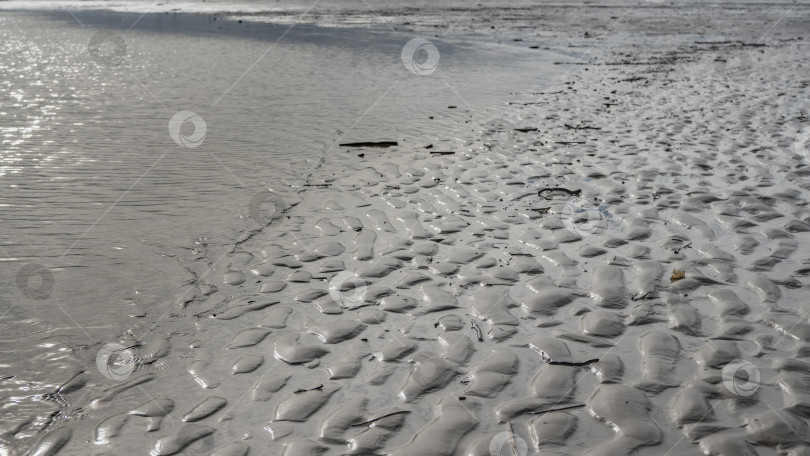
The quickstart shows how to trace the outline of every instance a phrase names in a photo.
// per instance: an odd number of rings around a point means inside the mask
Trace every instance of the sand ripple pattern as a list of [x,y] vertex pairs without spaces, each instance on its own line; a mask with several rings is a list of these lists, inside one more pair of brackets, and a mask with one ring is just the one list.
[[[196,283],[203,292],[183,310],[196,327],[174,337],[190,348],[168,354],[173,375],[141,373],[109,392],[119,396],[140,387],[155,399],[98,423],[95,442],[120,451],[130,445],[123,436],[148,440],[152,454],[414,455],[683,454],[739,455],[810,454],[810,324],[806,299],[810,256],[810,161],[793,151],[787,121],[807,113],[807,101],[799,96],[803,82],[794,45],[775,41],[783,52],[765,55],[767,63],[753,70],[754,89],[705,76],[714,54],[698,43],[637,52],[633,61],[644,66],[598,65],[626,61],[622,54],[601,53],[594,64],[559,91],[531,95],[529,101],[490,113],[469,113],[476,130],[434,144],[335,154],[309,176],[309,186],[279,219],[226,257],[202,262],[216,272]],[[46,435],[32,454],[54,454],[72,438],[64,428]],[[162,397],[160,390],[183,387],[180,397]],[[109,394],[95,403],[105,408]],[[768,71],[785,67],[778,77]]]

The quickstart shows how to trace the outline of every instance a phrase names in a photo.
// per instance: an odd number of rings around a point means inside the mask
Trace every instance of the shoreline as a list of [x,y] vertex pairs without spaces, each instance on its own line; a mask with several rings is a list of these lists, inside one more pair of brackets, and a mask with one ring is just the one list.
[[[576,434],[568,439],[573,442],[588,442],[589,445],[596,445],[602,438],[608,442],[593,448],[594,454],[602,454],[617,445],[619,448],[636,448],[641,454],[660,454],[660,449],[680,444],[685,452],[691,445],[700,445],[701,449],[719,454],[731,454],[742,436],[739,434],[709,436],[703,439],[685,439],[671,420],[703,419],[705,417],[683,417],[678,407],[685,407],[685,404],[679,404],[670,389],[679,385],[683,391],[679,398],[691,393],[688,382],[683,381],[681,374],[676,376],[665,369],[663,372],[651,367],[643,367],[650,362],[639,356],[631,343],[620,344],[624,339],[615,340],[616,350],[611,349],[613,341],[608,342],[619,326],[623,337],[630,334],[626,340],[633,341],[640,337],[642,344],[667,344],[677,339],[683,347],[674,360],[666,361],[672,363],[672,366],[680,366],[678,369],[688,369],[689,372],[701,371],[690,366],[692,362],[704,363],[707,374],[720,376],[722,370],[734,360],[723,357],[717,358],[710,350],[719,350],[727,346],[740,346],[738,354],[745,361],[753,353],[752,348],[758,346],[747,339],[723,334],[739,325],[732,313],[706,319],[719,311],[708,304],[706,298],[691,306],[678,298],[682,291],[691,295],[690,291],[704,283],[708,286],[717,274],[726,273],[714,258],[699,253],[695,259],[688,250],[681,250],[702,233],[700,226],[690,227],[690,219],[675,215],[671,226],[679,226],[677,229],[667,227],[672,217],[664,206],[660,206],[668,214],[663,224],[642,221],[646,216],[639,218],[621,212],[622,198],[619,196],[620,189],[607,186],[602,178],[599,186],[586,189],[582,182],[572,179],[567,186],[569,190],[574,188],[584,188],[582,196],[589,199],[605,192],[606,195],[613,195],[602,200],[610,212],[620,217],[623,228],[621,233],[606,231],[610,227],[600,225],[602,220],[585,220],[583,233],[569,228],[564,222],[561,227],[553,221],[557,217],[542,217],[529,211],[532,206],[517,210],[518,218],[539,223],[543,229],[552,231],[552,240],[530,237],[530,230],[515,244],[513,235],[521,236],[520,231],[513,234],[510,225],[521,225],[522,223],[504,214],[514,211],[507,202],[503,208],[493,207],[475,215],[484,230],[476,230],[474,220],[462,215],[461,231],[453,223],[459,223],[458,208],[454,209],[455,205],[472,199],[471,190],[481,178],[485,184],[489,180],[477,170],[472,178],[457,177],[459,183],[454,185],[448,170],[464,162],[484,159],[484,163],[489,162],[479,145],[477,152],[456,152],[456,154],[431,158],[426,154],[411,153],[409,164],[419,164],[419,169],[426,174],[415,179],[426,189],[415,192],[412,197],[395,190],[383,190],[390,186],[372,179],[370,174],[362,174],[361,182],[368,182],[369,192],[360,191],[370,197],[362,198],[363,203],[352,197],[349,200],[360,206],[371,199],[374,201],[367,212],[366,208],[360,209],[367,217],[360,218],[365,228],[360,234],[368,230],[368,223],[378,235],[372,246],[367,241],[349,241],[354,235],[340,226],[340,220],[346,220],[341,214],[355,214],[356,209],[339,199],[340,190],[313,190],[307,194],[310,197],[293,209],[291,216],[299,221],[286,225],[287,234],[255,242],[252,249],[246,245],[248,251],[262,251],[266,255],[265,261],[280,261],[286,263],[286,254],[298,259],[316,249],[317,242],[344,239],[338,242],[346,247],[348,253],[352,244],[356,250],[353,254],[360,265],[368,263],[356,257],[358,251],[370,253],[372,270],[345,268],[370,287],[380,285],[396,291],[387,297],[394,296],[395,298],[387,300],[383,290],[368,291],[382,297],[377,306],[406,306],[403,310],[407,309],[410,301],[399,301],[401,296],[416,297],[422,304],[410,312],[410,316],[386,312],[388,318],[377,324],[375,314],[366,315],[362,309],[353,312],[326,305],[335,300],[331,295],[311,302],[320,309],[319,317],[309,316],[316,321],[316,325],[300,319],[308,317],[297,316],[293,310],[292,319],[283,323],[293,333],[300,331],[300,338],[294,343],[303,344],[302,347],[317,346],[318,340],[312,334],[334,343],[328,325],[337,318],[343,324],[341,317],[360,320],[361,324],[368,325],[368,331],[377,325],[387,328],[386,331],[397,332],[402,341],[395,336],[384,336],[377,332],[379,340],[368,347],[349,345],[350,352],[345,357],[359,356],[364,353],[371,356],[390,359],[398,344],[405,346],[415,343],[420,347],[415,355],[407,355],[398,362],[394,354],[393,362],[400,366],[395,374],[373,371],[361,379],[364,384],[379,375],[391,379],[391,388],[404,383],[399,393],[405,400],[402,406],[417,406],[432,403],[432,414],[394,426],[390,432],[393,434],[391,442],[386,447],[397,448],[403,453],[428,451],[428,448],[439,444],[449,445],[446,454],[459,454],[465,447],[470,454],[486,454],[491,443],[503,435],[502,421],[512,419],[518,422],[513,425],[514,432],[529,447],[547,448],[548,443],[543,440],[559,438],[543,433],[538,421],[531,421],[531,415],[519,417],[521,409],[517,404],[524,403],[531,407],[543,410],[545,407],[556,409],[558,406],[571,404],[571,400],[561,395],[560,385],[551,384],[545,386],[545,369],[519,368],[519,372],[505,388],[519,398],[512,402],[500,400],[487,400],[490,395],[499,395],[474,382],[472,385],[463,382],[460,386],[457,382],[460,379],[447,371],[470,366],[468,372],[487,372],[482,366],[495,361],[486,359],[497,352],[487,352],[488,346],[497,346],[501,340],[509,343],[506,346],[518,352],[519,366],[531,365],[532,351],[547,355],[550,361],[573,364],[560,368],[563,381],[569,375],[574,376],[577,389],[594,388],[594,395],[588,398],[588,393],[576,393],[576,397],[587,403],[587,409],[606,414],[606,418],[615,423],[619,422],[623,432],[650,436],[645,446],[636,446],[639,442],[631,443],[618,436],[611,440],[609,434],[597,427],[598,420],[587,424],[585,414],[576,414],[579,423],[563,430],[565,435],[573,429],[586,429],[601,437],[596,439],[577,440]],[[572,311],[573,315],[581,316],[583,326],[590,327],[590,334],[581,334],[576,330],[576,318],[571,321],[561,315],[559,319],[549,318],[550,310],[544,309],[542,301],[535,302],[530,300],[521,303],[528,292],[529,296],[536,292],[543,293],[544,287],[572,287],[576,289],[589,283],[595,288],[589,293],[597,295],[596,300],[625,300],[620,322],[615,319],[614,311],[599,310],[599,304],[592,308],[586,301],[575,301],[589,309],[582,315],[574,303],[563,307]],[[592,384],[587,375],[578,373],[576,365],[584,360],[573,355],[571,358],[561,355],[561,358],[554,359],[553,349],[542,345],[542,343],[552,343],[545,340],[539,341],[526,338],[519,335],[527,330],[522,328],[514,335],[499,335],[502,331],[511,332],[510,323],[502,323],[525,311],[527,316],[542,317],[533,324],[540,328],[551,328],[553,334],[573,351],[575,347],[590,346],[592,351],[599,354],[600,367],[596,370],[602,386]],[[539,270],[545,269],[545,272],[538,275],[538,269],[531,263],[513,266],[511,273],[496,273],[494,277],[483,277],[470,271],[470,276],[455,272],[459,267],[472,266],[469,258],[478,258],[477,255],[463,247],[469,242],[476,246],[483,240],[490,244],[488,256],[499,257],[497,244],[503,243],[503,247],[512,252],[499,259],[496,267],[506,267],[523,258],[526,252],[543,266]],[[401,256],[401,261],[409,262],[408,258],[412,257],[418,274],[427,275],[433,279],[425,283],[441,283],[444,287],[438,287],[456,298],[450,298],[435,289],[419,285],[419,278],[408,279],[408,285],[403,288],[395,285],[401,276],[396,268],[389,274],[376,279],[379,274],[374,268],[386,268],[385,258]],[[598,251],[601,248],[597,242],[590,249],[594,251],[587,254],[562,247],[568,243],[576,243],[576,236],[588,238],[593,235],[609,242],[612,236],[601,237],[604,234],[633,239],[626,247],[639,243],[652,247],[652,252],[642,247],[625,250],[623,245],[603,245],[618,252],[627,252],[629,255],[624,257],[611,257]],[[306,448],[298,451],[303,454],[315,448],[307,445],[316,445],[308,440],[297,440],[292,437],[307,439],[311,433],[309,426],[286,426],[283,424],[283,416],[279,416],[277,407],[275,424],[272,419],[263,428],[274,436],[292,432],[286,447],[291,454],[297,454],[293,449]],[[517,275],[522,278],[524,274],[538,279],[547,274],[550,282],[540,282],[507,298],[505,307],[488,308],[488,300],[501,300],[487,295],[486,288],[508,289]],[[304,384],[330,384],[328,378],[321,377],[325,366],[327,372],[333,372],[340,356],[326,354],[328,361],[321,362],[310,358],[307,364],[308,369],[293,369],[293,372],[299,372]],[[333,289],[342,289],[331,282],[339,273],[327,280],[328,275],[324,275],[324,284],[318,284],[318,273],[312,279],[315,285],[295,288],[300,291],[296,294],[291,290],[282,296],[294,296],[301,306],[311,301],[315,296]],[[554,120],[560,130],[557,133],[559,141],[550,142],[557,145],[558,142],[576,142],[593,135],[593,131],[567,127],[572,124],[563,119]],[[326,402],[333,405],[331,408],[324,407],[320,412],[326,416],[344,401],[365,390],[358,389],[357,385],[349,380],[349,390],[328,390],[328,397],[335,397]],[[445,423],[466,423],[455,429],[464,429],[473,415],[480,426],[474,434],[463,434],[461,430],[450,432],[440,437],[431,432],[431,428],[444,426]],[[642,402],[638,392],[642,390],[650,401],[646,407],[626,409],[617,404],[603,406],[600,401],[610,401],[610,397],[627,397]],[[514,137],[526,133],[514,133],[515,129],[526,127],[526,118],[523,123],[508,122],[487,134],[497,137],[507,135],[505,146],[509,146]],[[757,286],[738,287],[727,274],[724,284],[733,288],[746,302],[745,306],[756,306]],[[438,326],[447,315],[453,321],[453,315],[462,315],[461,332],[456,333],[450,324],[434,335],[425,337],[425,327]],[[718,404],[732,404],[736,393],[729,393],[727,380],[712,382],[714,393],[724,397]],[[660,320],[644,316],[649,312],[666,314],[670,322],[664,333],[676,339],[659,338],[658,328],[651,332],[647,330],[657,328]],[[440,259],[439,262],[420,257],[419,250],[427,247],[419,241],[424,234],[428,239],[438,244],[438,251],[429,256]],[[661,282],[669,282],[669,269],[666,267],[683,268],[692,282],[673,282],[669,287],[662,285]],[[778,429],[781,415],[769,414],[767,406],[762,403],[759,419],[767,420],[769,429]],[[376,159],[364,163],[373,169],[388,170],[380,174],[391,175],[392,169],[383,153]],[[446,311],[419,310],[426,302],[429,308],[433,302],[443,302],[442,299],[457,300],[456,304],[440,304],[450,306]],[[629,418],[642,413],[649,406],[650,420],[658,424],[648,428]],[[544,164],[553,168],[561,167],[562,169],[575,163],[564,160],[565,153],[556,159],[549,157]],[[651,271],[652,276],[634,275],[633,257]],[[357,418],[385,415],[391,411],[386,408],[379,412],[356,410]],[[357,191],[352,183],[357,181],[345,175],[342,181],[342,192]],[[657,246],[657,239],[663,239],[658,230],[677,235],[662,246]],[[709,351],[697,349],[696,341],[714,334],[717,339],[702,339],[708,342]],[[561,217],[565,217],[565,201],[570,201],[564,197],[563,202],[557,202],[558,207],[550,209]],[[366,393],[373,404],[380,406],[385,403],[383,395]],[[626,279],[617,281],[613,268],[628,268]],[[768,447],[766,441],[749,429],[747,436],[763,446]],[[480,333],[469,327],[463,319],[471,317],[482,328]],[[693,204],[706,205],[706,202],[700,203],[701,192],[691,191],[685,194],[695,200]],[[632,80],[639,77],[647,77],[650,75],[628,74],[629,81],[621,84],[632,87],[637,82]],[[476,348],[470,361],[463,361],[470,346],[484,345]],[[650,290],[662,294],[653,301],[652,307],[644,301],[650,298]],[[616,376],[623,377],[620,371],[626,372],[628,383],[616,384]],[[386,238],[386,221],[393,224],[396,233],[392,233]],[[538,403],[534,395],[553,398],[550,403]],[[595,153],[599,158],[608,155],[591,148],[579,153]],[[692,320],[694,313],[706,315],[700,318],[705,326]],[[576,265],[582,255],[595,260],[584,260],[583,269]],[[403,213],[420,214],[417,220],[411,217],[399,218]],[[791,346],[787,339],[776,339],[777,345]],[[548,176],[543,188],[553,186],[554,179]],[[330,176],[328,179],[334,189],[341,181],[339,178],[337,182]],[[580,128],[596,126],[596,118],[593,124],[573,124]],[[648,172],[637,177],[643,183],[648,179]],[[498,232],[506,228],[511,233],[505,238]],[[620,355],[619,365],[609,364],[617,361],[609,355]],[[544,149],[550,151],[562,146],[563,149],[571,146],[565,144]],[[324,166],[322,170],[331,173],[336,167]],[[467,398],[461,408],[457,402],[459,397]],[[333,214],[327,223],[318,217]],[[758,280],[756,275],[746,280],[741,277],[739,283],[745,283],[747,280]],[[275,351],[278,357],[280,340],[276,338]],[[421,369],[432,368],[430,376],[423,374]],[[438,186],[425,181],[438,178]],[[484,307],[477,306],[475,299],[482,299]],[[497,219],[491,221],[486,216],[499,214]],[[315,223],[316,229],[306,228],[307,223]],[[667,199],[676,200],[680,198],[670,193]],[[477,290],[485,295],[481,298],[475,298]],[[608,350],[599,350],[598,347],[608,344]],[[767,239],[763,239],[763,246],[772,244]],[[721,268],[713,272],[705,266]],[[658,234],[650,236],[650,230],[655,229]],[[521,119],[526,113],[519,113],[515,117]],[[350,256],[338,255],[348,262]],[[328,210],[315,209],[323,204]],[[606,261],[608,270],[605,266],[595,266]],[[479,284],[488,283],[490,286],[481,288]],[[330,201],[339,201],[337,206],[331,205]],[[406,368],[402,364],[410,364],[416,367]],[[767,369],[759,363],[758,368],[764,371]],[[405,436],[417,435],[412,441]],[[644,242],[644,239],[654,239],[656,242]],[[674,65],[670,60],[661,65]],[[448,178],[437,177],[446,172]],[[612,310],[614,304],[603,306]],[[634,290],[621,291],[625,286]],[[486,378],[480,374],[471,378]],[[389,387],[387,379],[381,385]],[[337,231],[333,235],[330,231],[337,227]],[[554,95],[540,97],[553,99]],[[584,176],[598,176],[597,174],[584,174]],[[458,252],[460,258],[451,258]],[[635,303],[631,298],[637,298],[641,300]],[[729,336],[733,342],[724,342]],[[528,346],[530,350],[515,347]],[[283,391],[278,400],[285,398]],[[447,389],[456,392],[448,395]],[[584,281],[579,287],[574,284]],[[318,401],[320,396],[316,396],[313,401]],[[456,354],[453,350],[459,350],[461,354]],[[432,236],[424,233],[438,233]],[[296,266],[295,263],[288,263],[289,266]],[[521,279],[515,285],[524,283]],[[627,279],[627,285],[620,285]],[[722,312],[743,312],[722,310]],[[307,406],[304,402],[300,406],[306,408]],[[369,410],[375,410],[370,403]],[[586,316],[595,315],[591,320]],[[538,203],[548,204],[538,199]],[[415,284],[410,284],[411,280],[416,280]],[[754,289],[754,293],[744,289]],[[281,339],[288,343],[284,335]],[[594,233],[588,231],[595,227]],[[290,270],[294,275],[296,268]],[[287,363],[295,361],[288,358]],[[509,157],[509,151],[503,157]],[[716,239],[725,235],[716,235]],[[353,295],[347,297],[350,302]],[[567,420],[568,412],[563,416]],[[408,271],[403,271],[408,278]],[[752,320],[745,320],[750,325]],[[321,321],[321,326],[317,326],[318,321]],[[430,392],[435,388],[440,391]],[[396,449],[392,454],[399,454]],[[448,377],[454,380],[447,382]],[[574,153],[574,157],[582,157]],[[276,243],[279,247],[271,247]],[[699,252],[707,252],[705,248]],[[472,395],[471,391],[479,391]],[[557,156],[557,153],[552,153],[552,156]],[[278,227],[284,229],[284,224]],[[403,158],[399,157],[394,163]],[[331,382],[340,384],[341,381]],[[690,230],[697,229],[697,233]]]
[[[211,266],[216,274],[196,285],[220,289],[193,303],[195,331],[181,336],[161,358],[169,372],[136,373],[120,381],[93,407],[106,420],[83,424],[115,435],[103,443],[121,452],[144,451],[141,423],[118,426],[110,400],[140,401],[164,421],[152,442],[158,455],[175,450],[249,452],[259,454],[274,448],[289,455],[359,451],[399,454],[491,454],[491,446],[511,442],[522,454],[590,448],[591,454],[661,454],[661,449],[739,455],[753,449],[775,454],[774,433],[802,452],[807,438],[804,392],[757,383],[752,405],[725,370],[741,359],[765,379],[778,377],[792,386],[810,373],[804,363],[789,360],[806,356],[804,323],[809,313],[803,301],[809,220],[808,158],[792,147],[808,125],[800,75],[809,58],[798,30],[784,28],[781,37],[761,49],[737,43],[705,44],[668,39],[596,49],[592,60],[571,72],[560,89],[538,94],[518,93],[493,115],[468,113],[471,129],[446,135],[444,143],[355,151],[366,155],[347,168],[342,148],[308,173],[308,185],[282,216]],[[82,450],[89,428],[67,436],[56,429],[38,447],[44,450],[61,441],[66,453]],[[160,413],[154,406],[167,391],[186,392],[171,396],[174,413]],[[736,69],[715,59],[732,55],[742,62]],[[249,280],[228,282],[236,272]],[[357,434],[351,426],[373,424]]]

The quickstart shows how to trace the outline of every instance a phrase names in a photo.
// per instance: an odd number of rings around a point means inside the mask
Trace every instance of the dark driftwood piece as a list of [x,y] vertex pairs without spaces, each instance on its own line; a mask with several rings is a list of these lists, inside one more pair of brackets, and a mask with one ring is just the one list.
[[392,147],[398,145],[398,142],[394,141],[379,141],[377,142],[373,141],[369,141],[365,142],[340,143],[339,146],[344,147],[359,147],[382,148]]

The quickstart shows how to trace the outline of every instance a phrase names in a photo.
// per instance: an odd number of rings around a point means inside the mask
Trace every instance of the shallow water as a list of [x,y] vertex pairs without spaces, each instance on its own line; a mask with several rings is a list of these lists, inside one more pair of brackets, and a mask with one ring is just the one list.
[[[307,188],[309,174],[326,157],[332,159],[351,152],[337,143],[387,140],[428,145],[440,138],[452,138],[464,128],[462,115],[497,104],[513,91],[543,91],[564,72],[552,62],[568,58],[550,51],[521,49],[487,43],[475,36],[431,37],[441,57],[434,73],[421,75],[407,71],[401,59],[402,46],[416,36],[390,31],[333,30],[301,25],[295,27],[229,22],[206,16],[61,11],[37,13],[5,12],[0,15],[0,215],[0,275],[1,379],[0,455],[24,453],[37,433],[61,420],[80,419],[88,412],[45,395],[88,368],[102,345],[127,333],[139,340],[156,331],[184,331],[175,327],[154,325],[176,315],[177,304],[196,298],[187,285],[196,277],[187,264],[203,257],[215,261],[260,225],[249,213],[251,197],[268,188],[288,197]],[[169,136],[169,120],[179,111],[193,111],[205,121],[205,135],[199,147],[183,147]],[[93,55],[94,36],[108,38]],[[193,139],[194,131],[187,122],[180,133]]]
[[[129,280],[144,280],[143,294],[108,294],[109,284],[77,267],[56,271],[53,291],[36,284],[46,270],[26,267],[32,289],[17,289],[18,259],[6,280],[20,307],[13,331],[29,338],[2,342],[16,351],[2,359],[20,372],[0,372],[0,453],[64,454],[211,454],[349,454],[640,454],[802,454],[807,451],[808,379],[807,265],[808,251],[806,77],[807,7],[717,5],[661,3],[613,7],[566,4],[554,7],[496,8],[398,10],[383,2],[392,23],[417,27],[461,21],[454,30],[478,30],[494,36],[433,37],[442,56],[437,72],[417,78],[402,67],[400,33],[312,30],[287,34],[302,51],[267,62],[275,47],[239,82],[240,75],[263,53],[288,29],[226,23],[203,16],[146,16],[128,33],[138,16],[75,14],[87,27],[44,29],[51,19],[80,23],[67,13],[27,23],[52,49],[81,34],[76,53],[84,53],[99,24],[116,25],[108,44],[122,43],[127,50],[119,66],[100,66],[93,101],[109,110],[93,124],[104,138],[118,125],[119,152],[168,153],[130,193],[123,201],[136,216],[175,202],[177,216],[156,229],[105,218],[68,255],[76,265],[100,264],[106,274],[147,263]],[[257,189],[239,186],[217,157],[241,179],[259,176],[294,206],[260,232],[247,210]],[[209,134],[198,148],[175,147],[166,124],[182,108],[204,117]],[[545,91],[536,86],[558,66],[544,64],[546,39],[582,56],[599,46],[584,65],[567,65],[559,86]],[[273,109],[263,90],[307,86],[291,102],[311,117],[278,116],[279,132],[260,122]],[[335,21],[324,8],[293,20],[348,24],[378,16],[360,0]],[[331,149],[333,142],[396,139],[401,145],[387,149]],[[151,242],[107,254],[92,245],[125,246],[123,233],[139,232]],[[277,145],[298,153],[306,140],[316,145],[283,160],[266,161]],[[462,99],[485,107],[489,98],[514,104],[468,113]],[[317,65],[298,60],[308,45],[324,51]],[[340,137],[386,89],[394,87],[344,139]],[[61,303],[89,334],[64,323]],[[82,263],[75,251],[91,251],[102,260]],[[78,228],[57,224],[61,230],[79,236],[95,219]],[[492,44],[517,37],[522,51]],[[306,102],[310,93],[343,105]],[[221,37],[200,48],[208,29]],[[93,200],[87,191],[71,193],[73,200]],[[134,183],[152,162],[127,175]],[[521,57],[541,55],[533,66]],[[266,209],[257,218],[282,215]],[[137,7],[175,8],[175,3]]]

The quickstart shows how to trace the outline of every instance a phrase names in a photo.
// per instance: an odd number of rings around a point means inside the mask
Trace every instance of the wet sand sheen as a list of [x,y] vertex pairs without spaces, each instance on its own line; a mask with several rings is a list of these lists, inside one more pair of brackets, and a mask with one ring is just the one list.
[[[5,332],[3,390],[15,398],[22,386],[36,384],[7,415],[7,433],[28,444],[3,443],[21,451],[46,430],[80,413],[80,401],[93,399],[112,380],[135,373],[167,374],[166,352],[188,345],[173,338],[160,342],[162,336],[193,333],[195,317],[210,316],[229,321],[279,303],[272,295],[292,284],[314,280],[307,270],[281,276],[274,270],[294,262],[255,264],[255,252],[229,255],[257,229],[274,220],[307,188],[307,171],[317,169],[324,154],[339,156],[362,153],[355,147],[337,145],[384,131],[401,142],[421,140],[459,124],[447,106],[460,104],[459,93],[470,103],[489,105],[505,88],[482,88],[469,70],[482,62],[513,58],[514,49],[501,53],[457,41],[445,45],[444,77],[459,94],[421,79],[406,70],[399,59],[400,39],[384,31],[339,31],[308,26],[288,34],[271,58],[263,59],[236,87],[229,87],[286,29],[270,25],[251,26],[194,15],[137,15],[79,12],[84,29],[68,12],[4,13],[4,57],[12,83],[4,93],[7,102],[3,158],[10,160],[1,177],[11,191],[5,194],[3,253],[13,260],[2,263],[2,276],[11,288],[0,309]],[[207,129],[203,144],[190,149],[174,142],[165,126],[174,109],[199,110]],[[217,313],[196,309],[195,301],[222,302],[220,289],[238,285],[255,276],[267,277],[258,291],[266,296],[231,301],[227,309]],[[99,61],[88,51],[89,30],[115,33],[127,46],[120,62]],[[182,367],[200,385],[212,388],[224,382],[203,372],[210,359],[197,355],[192,365]],[[132,364],[96,369],[97,355],[116,342]],[[266,332],[247,328],[224,343],[235,350],[260,344]],[[499,65],[486,69],[507,78],[544,79],[536,61],[526,59],[522,76]],[[256,357],[271,358],[273,353],[242,357],[231,364],[232,371],[244,376],[262,367]],[[214,263],[219,259],[227,261],[229,270],[208,284],[211,267],[197,271],[188,265]],[[312,254],[325,259],[339,256],[345,247],[336,242],[315,247]],[[278,319],[292,308],[278,305],[264,323],[269,332],[280,327]],[[41,401],[55,390],[79,394],[68,401]],[[279,208],[269,208],[262,189],[273,188]],[[345,269],[336,257],[315,274]],[[309,62],[333,62],[327,71],[314,69]],[[211,95],[229,92],[212,109]],[[359,230],[360,219],[348,218],[343,222]],[[375,116],[361,116],[377,100]],[[115,349],[101,358],[119,362]],[[349,368],[335,368],[333,376],[348,375]],[[31,67],[38,68],[40,80],[28,74]],[[377,44],[366,45],[372,35]],[[199,55],[220,56],[201,60]]]
[[[195,260],[184,258],[199,292],[172,321],[194,326],[172,335],[170,351],[160,337],[132,350],[143,365],[165,364],[165,370],[139,369],[92,391],[93,418],[51,429],[33,449],[38,454],[79,451],[94,432],[101,449],[119,454],[341,454],[665,454],[803,454],[807,449],[807,310],[801,293],[806,285],[807,231],[806,159],[792,148],[769,148],[710,132],[728,128],[742,135],[753,128],[775,137],[788,134],[766,120],[795,114],[804,107],[797,91],[785,91],[781,105],[766,103],[784,89],[781,84],[753,83],[757,90],[740,97],[741,88],[722,78],[702,79],[709,51],[694,43],[684,57],[656,63],[656,73],[633,65],[593,65],[553,93],[521,94],[510,108],[464,112],[474,130],[460,129],[445,136],[441,148],[454,154],[431,154],[424,141],[330,155],[306,177],[307,189],[295,195],[279,194],[272,204],[282,213],[219,259],[200,249]],[[802,47],[776,42],[766,59],[785,68],[781,75],[794,89],[806,57]],[[633,62],[654,60],[679,45],[665,39],[632,56]],[[594,59],[597,64],[629,58],[603,49]],[[707,92],[728,96],[704,110]],[[758,66],[753,81],[775,77]],[[698,133],[683,125],[709,125]]]

